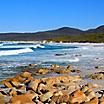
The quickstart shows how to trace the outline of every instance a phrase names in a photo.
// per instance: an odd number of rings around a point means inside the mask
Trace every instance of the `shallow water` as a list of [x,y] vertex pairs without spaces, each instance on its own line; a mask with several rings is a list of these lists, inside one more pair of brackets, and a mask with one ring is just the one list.
[[52,64],[57,64],[66,66],[70,64],[77,68],[81,69],[82,73],[86,74],[86,71],[95,71],[95,66],[102,66],[102,69],[99,70],[102,70],[104,66],[104,44],[84,43],[83,44],[79,43],[54,43],[44,44],[34,43],[29,44],[9,43],[1,43],[0,46],[0,80],[5,78],[13,76],[17,73],[20,73],[22,69],[16,69],[16,67],[23,66],[25,66],[31,63],[40,64],[47,67],[51,65]]

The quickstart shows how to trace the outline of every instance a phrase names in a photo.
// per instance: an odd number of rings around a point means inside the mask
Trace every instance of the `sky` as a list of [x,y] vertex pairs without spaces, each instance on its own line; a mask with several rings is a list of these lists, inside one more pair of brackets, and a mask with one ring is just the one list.
[[73,27],[85,30],[91,28],[96,28],[96,27],[104,24],[104,0],[0,0],[0,32],[32,32],[48,30],[55,29],[62,27]]

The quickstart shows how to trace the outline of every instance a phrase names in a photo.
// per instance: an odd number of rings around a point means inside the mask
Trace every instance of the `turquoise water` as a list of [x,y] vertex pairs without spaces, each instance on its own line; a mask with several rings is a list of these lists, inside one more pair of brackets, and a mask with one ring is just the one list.
[[21,72],[21,70],[19,68],[17,71],[16,67],[23,66],[25,66],[31,63],[38,64],[48,67],[49,66],[52,64],[57,64],[66,66],[70,64],[74,66],[76,67],[74,68],[79,68],[84,72],[87,70],[95,70],[94,67],[99,65],[103,67],[104,65],[104,44],[98,44],[74,43],[50,43],[46,44],[32,43],[28,44],[28,43],[21,44],[23,43],[14,43],[10,42],[12,43],[1,43],[0,46],[0,80],[5,78],[13,76],[17,73]]

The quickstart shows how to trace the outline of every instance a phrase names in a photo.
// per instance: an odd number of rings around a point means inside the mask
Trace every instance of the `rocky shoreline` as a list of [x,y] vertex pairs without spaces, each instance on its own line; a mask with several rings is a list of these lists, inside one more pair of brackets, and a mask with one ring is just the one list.
[[[4,79],[2,82],[2,86],[0,89],[0,104],[104,104],[104,90],[99,90],[99,86],[100,87],[104,88],[104,86],[101,86],[95,83],[89,83],[84,80],[80,75],[81,72],[82,71],[73,69],[73,66],[70,65],[66,67],[57,65],[52,65],[51,67],[47,68],[37,68],[37,65],[33,64],[30,64],[29,67],[19,74],[18,73],[15,77]],[[100,72],[89,75],[86,76],[89,78],[99,80],[104,80],[104,72],[102,71]],[[47,78],[47,73],[55,73],[58,75],[54,76],[48,76]],[[71,75],[71,73],[76,73],[76,75]],[[46,77],[45,77],[41,75],[46,75]],[[32,68],[32,73],[31,71]]]

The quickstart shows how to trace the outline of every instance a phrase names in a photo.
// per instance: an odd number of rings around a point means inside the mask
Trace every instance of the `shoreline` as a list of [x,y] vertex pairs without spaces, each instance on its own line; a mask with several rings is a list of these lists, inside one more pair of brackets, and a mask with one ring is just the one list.
[[[100,104],[102,98],[100,93],[99,95],[97,92],[102,92],[104,89],[104,75],[103,64],[104,60],[103,59],[102,60],[103,56],[104,43],[54,43],[50,42],[52,43],[34,43],[37,44],[43,44],[54,45],[55,44],[60,46],[61,45],[67,46],[67,44],[70,46],[77,45],[80,47],[78,51],[72,54],[73,57],[78,57],[81,61],[82,57],[84,60],[86,57],[87,62],[91,62],[87,64],[86,67],[84,65],[87,63],[83,63],[83,59],[81,65],[78,66],[73,64],[69,64],[65,66],[61,64],[58,65],[57,63],[53,64],[51,62],[51,66],[49,63],[50,66],[46,67],[44,62],[39,64],[29,63],[31,64],[25,64],[28,66],[24,67],[20,66],[20,68],[18,68],[14,67],[14,68],[10,70],[13,72],[17,71],[14,76],[12,72],[10,76],[7,72],[8,78],[4,79],[3,77],[2,83],[0,87],[0,102],[2,98],[6,104],[17,104],[17,102],[20,102],[25,104],[27,103],[36,104],[38,103],[43,104],[47,103],[48,104],[53,104],[57,103],[59,104],[63,103],[66,104],[70,103],[73,104],[77,103],[86,104],[90,104],[91,102],[95,102],[92,104]],[[52,53],[51,52],[52,58],[54,54],[54,58],[59,59],[60,57],[64,57],[64,56],[69,60],[68,56],[70,55],[69,51],[56,51]],[[100,52],[98,47],[102,48],[101,49],[101,56],[93,56],[94,52],[95,51],[95,55]],[[93,57],[91,59],[91,56],[88,57],[89,53],[90,53]],[[84,51],[83,48],[84,46],[88,46],[87,50],[84,47]],[[102,62],[98,64],[97,64],[100,60]],[[89,50],[94,48],[95,49],[91,51]],[[92,62],[95,58],[95,63]],[[76,103],[75,97],[77,99],[78,99]],[[24,42],[25,41],[20,41],[20,43]],[[82,53],[79,52],[83,49]],[[45,54],[40,54],[42,55],[41,58]],[[29,101],[28,103],[26,99],[30,100]],[[10,42],[11,45],[14,42]],[[37,54],[39,54],[39,51],[37,51]],[[86,54],[86,51],[90,52]],[[11,58],[14,60],[12,55]],[[29,43],[30,45],[30,41],[26,43]],[[17,61],[16,59],[14,62],[16,65],[15,61]],[[96,49],[96,45],[97,47],[97,52]],[[78,96],[74,97],[73,94],[76,96]],[[15,43],[19,43],[19,41],[17,42]],[[30,61],[28,60],[28,62],[32,62]],[[88,61],[87,56],[89,59]],[[12,64],[14,64],[13,63],[9,63]],[[82,68],[79,67],[82,66]],[[4,69],[4,70],[8,71],[5,69]]]
[[56,44],[54,43],[59,44],[76,44],[74,45],[79,44],[87,44],[85,45],[94,44],[96,45],[97,43],[98,45],[100,44],[104,45],[104,42],[60,42],[48,41],[50,42],[46,41],[44,42],[44,40],[42,41],[0,41],[1,42],[5,42],[10,43],[8,42],[14,43],[45,43],[43,44],[47,43],[51,43]]

